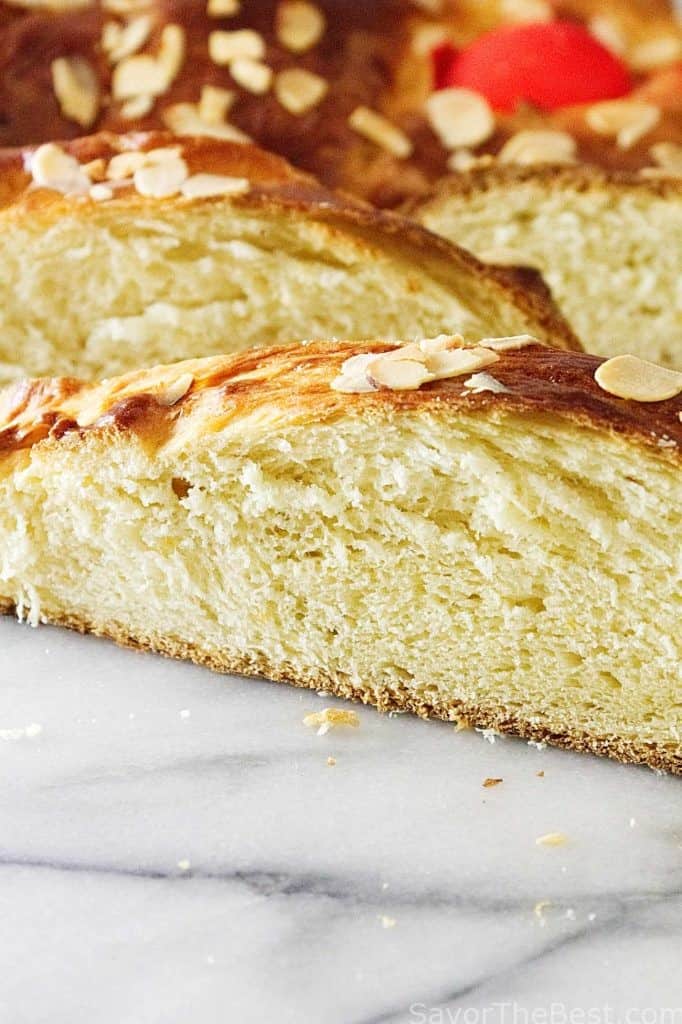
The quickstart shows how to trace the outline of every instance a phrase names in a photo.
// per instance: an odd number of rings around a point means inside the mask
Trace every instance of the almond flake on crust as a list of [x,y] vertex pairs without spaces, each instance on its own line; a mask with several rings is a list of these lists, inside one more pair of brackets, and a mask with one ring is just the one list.
[[114,193],[111,187],[103,183],[95,183],[89,190],[89,194],[90,198],[97,202],[107,201],[113,198]]
[[142,94],[125,101],[121,106],[119,112],[122,118],[128,120],[134,120],[144,117],[150,112],[154,105],[155,100],[154,96]]
[[30,158],[30,170],[34,183],[39,186],[51,189],[67,194],[82,194],[88,192],[91,184],[90,179],[83,171],[78,161],[59,146],[54,143],[45,143],[37,148]]
[[354,728],[358,728],[361,723],[356,711],[336,708],[327,708],[322,711],[310,713],[305,716],[302,723],[309,728],[317,727],[317,735],[325,735],[331,728],[339,726],[348,726]]
[[180,156],[175,159],[146,164],[134,172],[133,179],[134,185],[138,193],[143,196],[153,198],[167,198],[178,194],[189,175],[187,164]]
[[435,375],[428,370],[424,362],[410,359],[394,359],[384,358],[380,356],[368,364],[366,372],[370,382],[377,387],[397,391],[418,390],[423,384],[436,379]]
[[190,373],[183,374],[157,394],[156,399],[159,404],[165,407],[170,407],[176,404],[188,393],[194,382],[194,376]]
[[227,116],[236,99],[236,95],[234,91],[210,85],[203,85],[197,111],[200,118],[208,124],[224,124]]
[[536,338],[527,334],[522,335],[494,338],[487,338],[481,339],[478,343],[481,347],[488,348],[498,352],[521,349],[530,345],[543,344]]
[[246,58],[253,60],[261,60],[265,55],[266,48],[264,39],[259,33],[251,29],[241,29],[232,31],[224,31],[218,30],[210,32],[208,40],[209,54],[212,61],[221,66],[227,66],[237,59]]
[[570,164],[575,162],[577,150],[576,141],[571,135],[563,131],[547,130],[522,130],[513,135],[503,146],[498,156],[501,163],[512,163],[520,165],[531,165],[540,163],[555,164]]
[[268,91],[272,83],[273,73],[270,67],[260,61],[249,58],[237,58],[230,63],[229,68],[232,78],[243,88],[256,95],[263,95]]
[[276,75],[274,85],[274,93],[281,106],[294,115],[303,115],[318,105],[324,98],[328,90],[328,84],[325,79],[320,76],[301,68],[291,68],[283,71]]
[[243,178],[207,173],[198,173],[191,176],[184,181],[180,189],[182,195],[188,198],[196,198],[223,195],[239,195],[247,193],[250,189],[250,180]]
[[676,177],[682,177],[682,145],[671,142],[659,142],[652,146],[650,150],[650,154],[658,166],[661,171]]
[[208,17],[230,17],[239,13],[241,5],[240,0],[208,0],[206,9]]
[[349,126],[356,132],[397,158],[406,159],[411,155],[413,148],[411,140],[396,126],[380,114],[364,106],[357,106],[348,119]]
[[646,403],[664,401],[682,393],[682,373],[666,368],[631,355],[620,355],[607,360],[599,366],[594,375],[594,379],[601,389],[617,397]]
[[91,64],[81,56],[61,57],[52,61],[51,69],[53,88],[63,116],[85,128],[90,127],[96,119],[100,105],[100,89],[97,75]]
[[306,0],[283,0],[278,7],[276,17],[276,36],[281,45],[290,51],[297,54],[306,52],[318,43],[324,33],[326,25],[325,17],[320,8]]
[[463,382],[463,386],[471,391],[472,394],[478,394],[486,392],[499,393],[509,393],[509,389],[501,382],[491,375],[485,372],[473,374],[470,378]]
[[426,115],[430,125],[446,149],[455,149],[459,147],[475,147],[486,141],[495,131],[495,116],[486,98],[467,88],[452,87],[436,91],[429,96],[425,105]]
[[167,106],[162,112],[162,119],[165,125],[176,135],[201,135],[239,143],[248,143],[252,140],[248,135],[235,126],[228,123],[222,124],[214,124],[203,119],[196,104],[188,103],[178,103]]
[[527,23],[532,22],[545,22],[554,20],[555,13],[551,3],[546,0],[500,0],[500,10],[504,19],[508,21]]
[[600,135],[615,137],[618,145],[621,149],[629,149],[658,124],[661,118],[661,111],[658,106],[641,101],[625,99],[604,101],[589,107],[585,115],[585,119],[589,127]]
[[114,64],[138,52],[148,40],[152,30],[152,18],[147,14],[142,14],[130,20],[126,25],[121,25],[116,22],[108,22],[103,26],[101,43],[102,48],[109,58],[110,63]]
[[628,61],[632,69],[638,72],[649,72],[674,63],[682,58],[682,38],[678,35],[671,34],[656,36],[639,43],[630,51]]

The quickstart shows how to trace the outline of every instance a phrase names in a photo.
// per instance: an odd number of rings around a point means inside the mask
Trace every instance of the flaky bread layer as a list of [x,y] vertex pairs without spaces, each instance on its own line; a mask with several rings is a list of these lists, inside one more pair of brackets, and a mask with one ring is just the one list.
[[[24,376],[75,375],[98,379],[143,366],[310,337],[411,337],[458,331],[480,334],[528,332],[560,348],[580,348],[537,272],[485,266],[468,253],[398,215],[379,212],[364,203],[326,189],[279,158],[252,147],[206,138],[182,138],[157,133],[117,137],[107,134],[75,141],[63,148],[83,166],[99,168],[97,186],[111,194],[103,200],[34,185],[29,169],[35,150],[0,155],[0,381]],[[190,197],[178,194],[159,199],[140,194],[131,178],[107,179],[112,159],[153,152],[182,158],[190,177],[208,174],[245,183],[243,194]]]
[[627,352],[673,367],[682,368],[682,291],[680,270],[682,229],[682,179],[645,179],[635,174],[608,173],[587,167],[519,167],[496,165],[445,179],[428,199],[413,206],[411,213],[425,226],[470,248],[478,257],[495,262],[527,263],[543,273],[558,303],[589,351],[606,356]]
[[593,379],[599,359],[532,346],[502,353],[483,375],[436,381],[415,391],[337,392],[330,387],[348,356],[391,348],[385,344],[317,344],[146,370],[96,387],[74,381],[35,382],[0,395],[0,598],[30,620],[60,622],[228,671],[261,674],[390,707],[447,718],[465,716],[475,724],[680,772],[682,752],[680,508],[681,396],[647,405],[607,395]]

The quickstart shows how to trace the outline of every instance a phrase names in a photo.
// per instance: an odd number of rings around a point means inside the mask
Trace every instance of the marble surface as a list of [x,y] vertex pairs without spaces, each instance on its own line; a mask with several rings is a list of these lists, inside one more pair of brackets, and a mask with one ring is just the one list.
[[[339,702],[269,683],[219,677],[198,668],[116,648],[100,640],[0,620],[0,1024],[262,1024],[354,1024],[451,1021],[465,1024],[682,1024],[682,780],[500,738],[492,744],[476,733],[360,708],[361,727],[318,736],[301,724],[305,712]],[[567,835],[566,846],[537,847],[536,837],[557,830]],[[486,776],[505,779],[493,789],[481,786]]]

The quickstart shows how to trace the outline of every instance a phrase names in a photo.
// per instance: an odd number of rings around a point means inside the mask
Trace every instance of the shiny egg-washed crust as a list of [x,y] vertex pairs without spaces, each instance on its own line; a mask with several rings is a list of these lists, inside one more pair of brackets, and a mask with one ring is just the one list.
[[[112,438],[118,431],[135,433],[150,452],[188,431],[192,437],[206,436],[243,417],[265,412],[266,427],[332,421],[348,413],[371,416],[429,412],[499,417],[502,422],[505,413],[521,414],[533,421],[563,420],[619,437],[679,466],[682,461],[682,397],[647,405],[614,397],[600,390],[593,377],[601,359],[590,355],[557,351],[538,345],[501,353],[491,370],[508,391],[475,393],[463,387],[463,378],[441,381],[412,392],[383,391],[361,394],[340,394],[329,387],[346,357],[366,351],[384,352],[395,346],[380,342],[350,343],[336,342],[283,347],[193,361],[133,373],[96,385],[70,379],[23,381],[0,393],[0,475],[18,467],[33,445],[81,444],[91,430]],[[504,708],[466,703],[429,702],[414,696],[407,687],[373,688],[350,684],[346,678],[318,671],[302,672],[285,663],[273,663],[226,647],[217,652],[198,649],[180,638],[134,634],[117,624],[46,612],[47,621],[114,639],[117,643],[190,660],[220,672],[259,676],[372,704],[384,711],[399,710],[452,721],[463,718],[477,728],[507,732],[532,740],[682,774],[682,757],[654,744],[638,744],[615,737],[598,737],[582,731],[548,731],[530,717],[508,714]],[[188,392],[173,405],[160,404],[173,382],[192,378]],[[0,611],[11,613],[15,606],[0,599]]]
[[[121,102],[110,98],[112,69],[101,46],[102,26],[116,16],[96,0],[76,10],[28,10],[0,1],[0,146],[12,146],[83,135],[83,128],[62,114],[52,86],[51,62],[65,56],[86,57],[95,72],[104,97],[91,131],[164,128],[164,109],[179,102],[197,103],[204,83],[235,90],[237,99],[228,119],[264,147],[276,151],[331,186],[347,189],[385,207],[425,193],[447,170],[448,155],[424,117],[424,102],[433,88],[430,51],[419,46],[420,32],[436,30],[459,47],[501,22],[498,0],[444,0],[440,11],[431,12],[410,0],[315,0],[326,16],[326,29],[317,44],[304,54],[293,54],[278,42],[274,28],[277,0],[242,0],[239,13],[231,17],[208,18],[204,0],[140,0],[139,9],[152,15],[153,29],[140,53],[157,54],[162,26],[175,23],[186,30],[186,55],[178,76],[145,116],[132,120],[122,117]],[[682,63],[634,77],[633,97],[654,101],[662,111],[660,123],[627,150],[619,147],[614,139],[595,134],[585,121],[585,107],[568,107],[548,114],[525,106],[512,114],[498,114],[496,132],[475,152],[496,154],[510,136],[525,128],[566,129],[576,137],[580,160],[613,169],[636,170],[651,165],[650,146],[663,140],[682,144]],[[210,31],[254,28],[266,41],[265,63],[276,72],[296,66],[323,76],[330,88],[320,104],[302,116],[289,113],[271,93],[255,95],[237,85],[226,68],[212,63],[207,52]],[[620,0],[606,4],[591,0],[556,0],[556,15],[588,21],[596,14],[613,18],[629,44],[681,33],[680,27],[664,0],[634,4]],[[410,159],[399,159],[357,134],[348,124],[349,115],[360,105],[380,111],[403,130],[415,147]]]
[[[202,172],[249,179],[249,192],[224,199],[219,196],[190,200],[201,203],[229,202],[240,207],[282,212],[298,210],[333,227],[351,228],[359,240],[393,247],[409,262],[425,270],[456,294],[463,274],[478,279],[523,313],[542,340],[560,348],[580,350],[581,344],[558,309],[539,272],[530,268],[496,267],[480,262],[472,254],[396,213],[378,210],[361,200],[344,193],[329,190],[281,158],[252,146],[201,137],[176,137],[162,132],[120,134],[104,133],[66,142],[63,147],[83,164],[99,159],[107,161],[118,153],[178,146],[191,174]],[[32,148],[0,151],[0,226],[4,218],[35,218],[54,219],[77,207],[86,218],[94,200],[64,195],[51,189],[35,188],[29,170]],[[116,197],[107,203],[132,209],[148,210],[150,204],[188,204],[187,198],[149,199],[138,194],[132,184],[116,189]]]

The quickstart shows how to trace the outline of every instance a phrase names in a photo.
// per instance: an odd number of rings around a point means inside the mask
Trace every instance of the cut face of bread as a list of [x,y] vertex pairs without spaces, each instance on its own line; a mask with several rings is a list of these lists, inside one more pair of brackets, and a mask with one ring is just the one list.
[[316,335],[406,337],[457,331],[494,334],[504,329],[531,333],[560,347],[579,347],[573,334],[558,314],[540,277],[488,269],[466,253],[396,215],[377,212],[365,204],[330,192],[278,158],[251,147],[213,140],[140,135],[131,137],[99,136],[73,143],[66,149],[50,146],[5,157],[0,168],[0,378],[50,374],[104,377],[135,367]]
[[[453,353],[432,342],[427,358],[411,344],[398,375],[387,372],[386,343],[320,343],[158,367],[92,386],[73,380],[24,381],[0,395],[0,604],[33,622],[56,622],[228,671],[266,676],[391,708],[433,715],[682,773],[682,683],[680,669],[682,375],[662,374],[628,361],[600,369],[597,357],[546,349],[524,338]],[[404,363],[425,366],[431,381],[410,390]],[[645,402],[616,397],[635,381]],[[394,383],[375,389],[361,384],[372,376]]]
[[495,167],[450,179],[414,213],[424,225],[467,247],[483,259],[527,263],[543,272],[552,292],[589,351],[608,356],[628,351],[665,365],[682,368],[682,181],[646,180],[605,175],[583,168],[516,169]]

